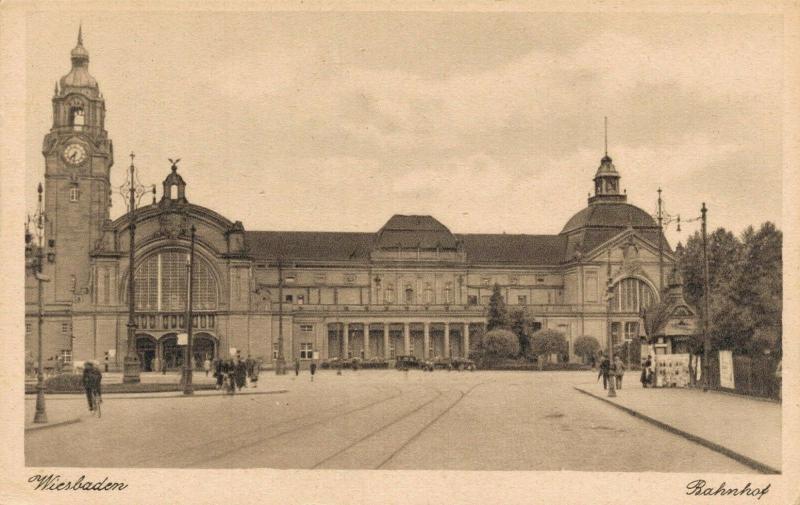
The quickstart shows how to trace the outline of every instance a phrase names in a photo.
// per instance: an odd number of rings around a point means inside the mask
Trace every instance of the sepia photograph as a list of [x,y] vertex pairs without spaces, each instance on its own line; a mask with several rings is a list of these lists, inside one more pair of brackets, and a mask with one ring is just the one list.
[[[208,491],[167,499],[160,486],[253,474],[307,482],[303,497],[264,496],[258,503],[404,503],[390,479],[419,483],[408,503],[472,503],[454,477],[493,487],[506,478],[560,479],[544,485],[577,486],[563,503],[615,503],[612,481],[593,491],[588,479],[672,483],[670,503],[719,501],[797,503],[790,448],[797,397],[783,385],[785,301],[797,283],[784,285],[784,230],[792,230],[797,213],[788,201],[796,159],[786,149],[798,139],[787,127],[787,65],[793,65],[786,41],[797,5],[753,2],[744,13],[726,9],[611,8],[457,3],[372,9],[365,4],[263,4],[228,2],[166,9],[67,3],[16,4],[21,30],[4,52],[3,88],[22,92],[14,147],[19,163],[3,174],[4,227],[19,289],[4,288],[8,325],[10,403],[22,469],[9,503],[71,503],[92,490],[97,504],[150,492],[146,503],[216,503]],[[350,501],[325,491],[325,484],[357,475],[362,482]],[[524,503],[499,493],[489,503]],[[542,494],[525,503],[561,503]]]

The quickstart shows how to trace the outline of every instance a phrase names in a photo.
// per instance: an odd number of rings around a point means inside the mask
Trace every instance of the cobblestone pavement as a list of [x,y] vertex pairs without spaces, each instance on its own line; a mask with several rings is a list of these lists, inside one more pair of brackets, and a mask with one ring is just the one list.
[[[105,399],[101,420],[89,415],[83,398],[77,397],[48,402],[48,408],[83,416],[80,423],[25,433],[25,450],[27,466],[248,468],[252,467],[305,468],[519,470],[637,471],[751,473],[750,469],[729,458],[653,426],[573,389],[575,385],[594,383],[593,372],[410,372],[361,370],[344,372],[342,376],[323,370],[312,383],[307,372],[281,377],[263,373],[258,390],[289,390],[282,394],[203,395],[196,398],[147,398],[120,397]],[[26,414],[32,416],[33,398],[26,399]]]

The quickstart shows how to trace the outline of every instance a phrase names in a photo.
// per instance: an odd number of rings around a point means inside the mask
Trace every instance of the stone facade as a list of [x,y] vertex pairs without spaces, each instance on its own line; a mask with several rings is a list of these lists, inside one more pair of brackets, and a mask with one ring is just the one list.
[[[182,359],[174,337],[185,328],[184,311],[186,288],[185,260],[189,245],[189,227],[196,226],[195,315],[196,356],[227,356],[231,349],[272,362],[281,331],[287,360],[341,356],[386,357],[411,354],[431,357],[463,356],[474,346],[485,324],[487,304],[494,284],[498,284],[510,309],[524,309],[541,328],[555,328],[567,336],[573,361],[572,344],[581,335],[595,336],[605,348],[609,330],[619,339],[638,336],[639,306],[658,299],[663,271],[670,271],[675,259],[653,218],[627,201],[619,186],[620,176],[609,157],[604,156],[595,178],[595,193],[558,235],[455,234],[431,216],[392,216],[378,232],[360,233],[251,231],[209,209],[191,203],[186,184],[174,165],[163,184],[161,199],[137,210],[135,247],[137,347],[144,368],[179,366]],[[60,355],[65,360],[107,359],[111,369],[120,369],[127,347],[127,286],[129,275],[129,215],[110,221],[110,170],[113,163],[113,146],[104,129],[105,104],[96,82],[88,73],[88,55],[80,40],[72,55],[72,71],[57,84],[53,102],[53,128],[45,137],[45,207],[48,214],[45,274],[52,279],[45,287],[44,357],[51,366]],[[36,280],[27,278],[26,350],[35,358],[37,301]],[[607,281],[615,287],[610,321],[607,315]]]

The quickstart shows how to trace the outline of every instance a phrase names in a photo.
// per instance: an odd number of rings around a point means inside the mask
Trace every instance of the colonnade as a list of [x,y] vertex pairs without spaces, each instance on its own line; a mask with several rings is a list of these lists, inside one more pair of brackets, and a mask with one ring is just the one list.
[[[413,355],[426,359],[438,357],[445,358],[468,357],[470,348],[470,324],[483,326],[484,322],[420,321],[377,322],[365,321],[350,321],[344,322],[328,323],[328,357],[353,357],[353,351],[360,351],[363,359],[376,358],[390,359],[402,355]],[[399,346],[393,344],[398,338],[398,327],[402,328],[402,342]],[[422,326],[422,347],[418,350],[418,330]],[[337,345],[331,348],[330,338],[336,338]],[[371,338],[377,338],[378,342],[371,346]],[[360,340],[360,345],[353,346],[353,340]]]

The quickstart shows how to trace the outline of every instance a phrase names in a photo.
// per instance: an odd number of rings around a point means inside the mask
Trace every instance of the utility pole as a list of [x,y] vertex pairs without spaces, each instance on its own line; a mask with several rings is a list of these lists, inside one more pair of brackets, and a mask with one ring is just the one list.
[[704,344],[704,364],[703,362],[704,379],[703,392],[707,391],[710,385],[710,376],[709,378],[711,344],[709,331],[710,305],[710,292],[709,271],[707,237],[707,209],[704,201],[701,208],[702,228],[703,256],[704,268],[704,313],[703,322]]
[[663,226],[662,203],[661,194],[663,190],[659,187],[657,191],[658,193],[658,205],[657,216],[659,231],[658,243],[659,257],[659,296],[663,291],[664,284],[663,263]]
[[187,264],[187,272],[188,282],[186,318],[187,324],[187,341],[186,358],[184,362],[184,395],[190,395],[194,394],[192,381],[193,367],[193,341],[193,320],[192,322],[193,314],[193,285],[194,259],[196,232],[196,228],[193,224],[190,231],[191,235],[189,260]]
[[613,299],[613,291],[611,263],[611,250],[608,248],[607,257],[607,293],[606,297],[607,301],[606,313],[607,321],[607,342],[609,366],[608,397],[611,398],[616,397],[615,381],[615,377],[610,374],[610,369],[613,364],[614,358],[611,313],[611,307]]

